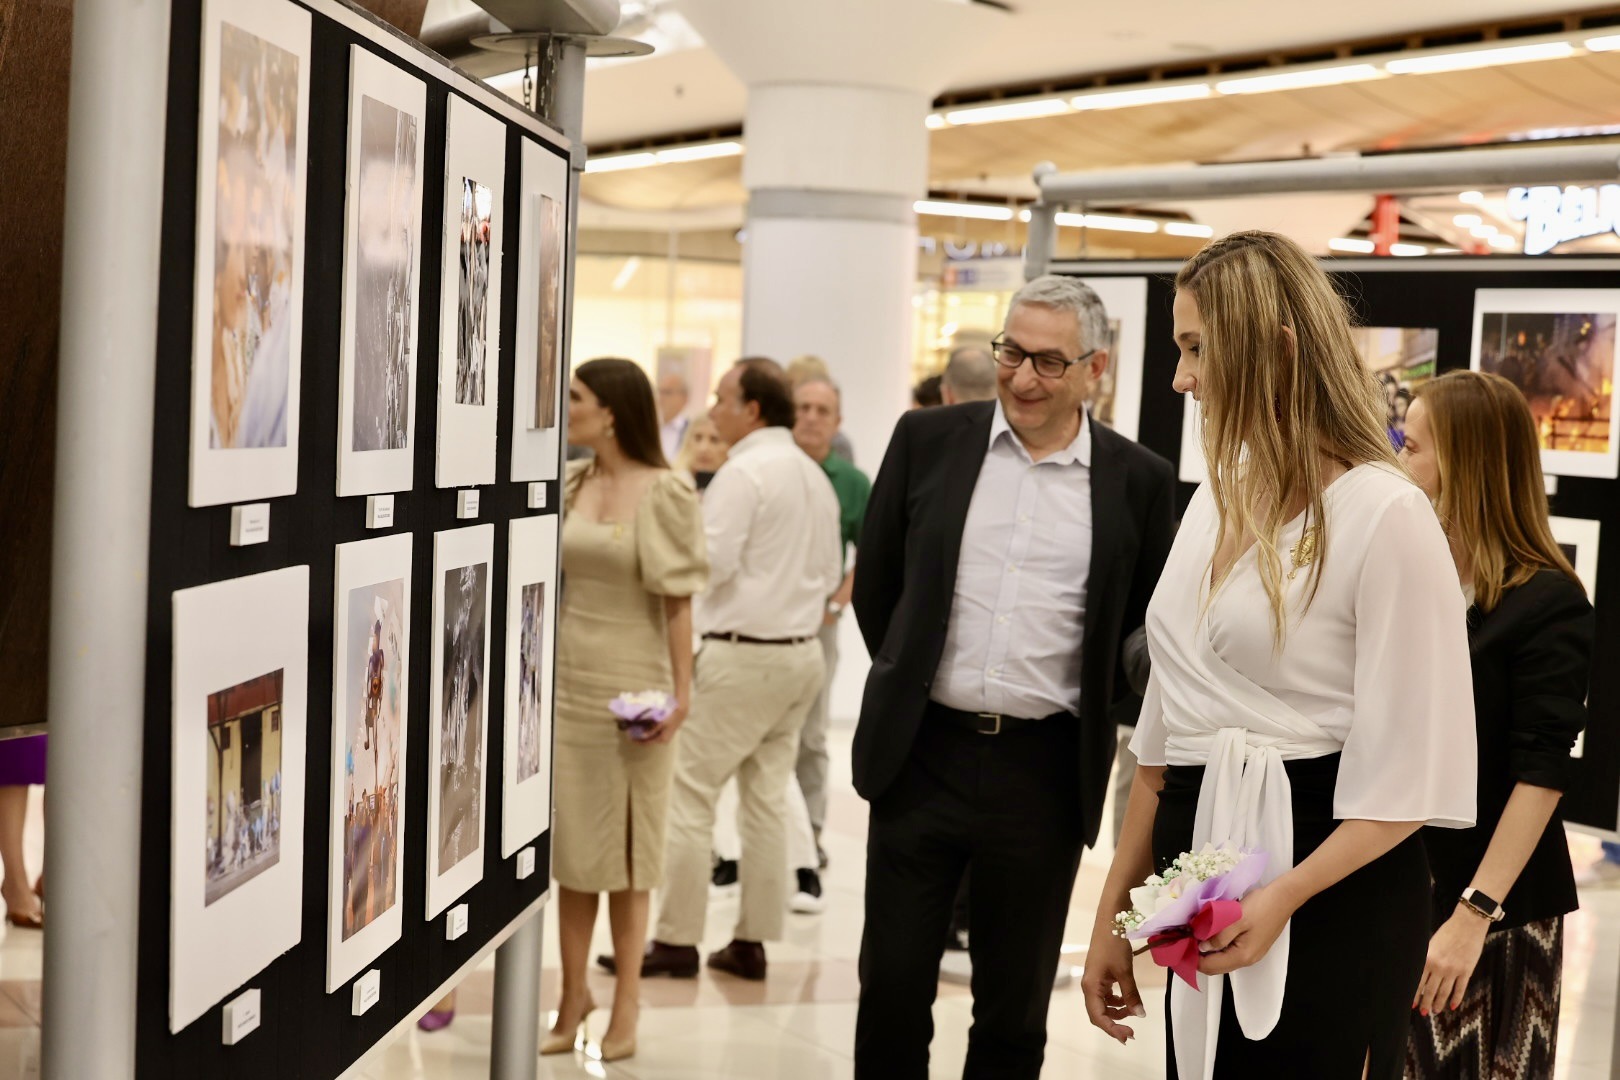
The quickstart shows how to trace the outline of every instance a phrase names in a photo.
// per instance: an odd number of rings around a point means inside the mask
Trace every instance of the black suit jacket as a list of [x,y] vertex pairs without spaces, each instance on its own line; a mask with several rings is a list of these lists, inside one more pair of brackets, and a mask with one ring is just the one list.
[[[1484,856],[1514,787],[1520,782],[1561,791],[1567,790],[1571,774],[1570,751],[1587,718],[1586,700],[1596,621],[1583,587],[1557,570],[1543,570],[1522,585],[1507,591],[1490,614],[1470,609],[1470,639],[1478,752],[1476,826],[1465,830],[1424,828],[1423,835],[1435,881],[1435,912],[1438,922],[1450,917]],[[1507,916],[1495,929],[1505,929],[1562,915],[1579,907],[1561,814],[1556,810],[1509,895],[1493,897],[1503,904]]]
[[[879,797],[896,778],[909,754],[928,701],[945,642],[967,512],[988,446],[995,405],[991,401],[907,412],[897,426],[871,494],[859,551],[852,603],[872,661],[854,744],[854,783],[868,801]],[[1173,540],[1175,474],[1168,461],[1093,421],[1091,480],[1093,535],[1083,635],[1079,712],[1081,732],[1075,803],[1087,845],[1095,841],[1116,743],[1111,708],[1130,692],[1120,665],[1121,639],[1140,626]]]

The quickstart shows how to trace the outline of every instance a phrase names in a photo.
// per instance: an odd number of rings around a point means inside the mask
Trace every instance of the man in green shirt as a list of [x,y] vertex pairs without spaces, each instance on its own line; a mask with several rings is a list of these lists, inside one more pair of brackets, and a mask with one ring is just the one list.
[[[871,488],[870,479],[844,457],[832,452],[841,422],[841,394],[831,380],[817,376],[799,382],[794,393],[796,420],[793,435],[798,446],[824,469],[838,498],[845,573],[841,584],[829,600],[820,638],[826,663],[826,682],[802,729],[796,773],[806,803],[821,866],[825,866],[825,856],[821,854],[819,836],[826,817],[828,764],[827,739],[829,694],[838,657],[837,635],[840,618],[850,601],[853,585],[852,549],[858,541]],[[821,910],[820,867],[798,867],[799,888],[792,901],[792,910],[809,913]]]

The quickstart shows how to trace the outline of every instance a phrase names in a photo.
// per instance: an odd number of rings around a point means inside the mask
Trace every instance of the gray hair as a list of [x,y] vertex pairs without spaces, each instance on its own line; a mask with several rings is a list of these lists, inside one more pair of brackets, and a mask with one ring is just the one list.
[[949,386],[954,397],[963,402],[989,400],[995,397],[997,392],[997,379],[995,362],[987,349],[974,345],[965,345],[952,350],[942,376],[944,384]]
[[1008,307],[1008,315],[1021,304],[1038,305],[1071,312],[1076,316],[1079,326],[1082,350],[1089,348],[1107,348],[1109,344],[1109,328],[1106,307],[1094,290],[1076,278],[1049,274],[1031,280],[1016,292]]
[[822,375],[812,375],[799,380],[793,387],[794,391],[810,385],[825,385],[833,391],[841,406],[842,394],[841,389],[831,377]]

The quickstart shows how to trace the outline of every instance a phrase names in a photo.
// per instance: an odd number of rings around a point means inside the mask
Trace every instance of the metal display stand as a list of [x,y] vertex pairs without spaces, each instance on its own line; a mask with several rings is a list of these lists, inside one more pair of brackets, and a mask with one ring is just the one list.
[[[148,670],[149,597],[162,261],[172,36],[179,0],[79,0],[74,13],[60,372],[60,401],[50,638],[51,824],[46,843],[52,878],[51,918],[45,936],[42,1065],[47,1080],[134,1077],[141,1034],[139,1003],[163,992],[155,971],[141,969],[141,912],[142,794],[149,680],[167,675]],[[526,136],[563,149],[571,166],[563,312],[572,312],[579,178],[585,164],[580,122],[587,36],[559,39],[560,55],[542,94],[566,135],[341,0],[295,0],[400,66],[477,103]],[[490,1075],[508,1080],[537,1074],[542,893],[505,925],[484,932],[481,946],[340,1071],[357,1071],[372,1051],[406,1029],[493,950],[497,957]],[[325,847],[310,852],[304,873],[325,878]],[[306,935],[298,948],[325,951],[325,940]],[[431,427],[417,426],[417,439],[433,440]],[[305,355],[305,367],[336,361]],[[563,382],[570,362],[564,333]]]

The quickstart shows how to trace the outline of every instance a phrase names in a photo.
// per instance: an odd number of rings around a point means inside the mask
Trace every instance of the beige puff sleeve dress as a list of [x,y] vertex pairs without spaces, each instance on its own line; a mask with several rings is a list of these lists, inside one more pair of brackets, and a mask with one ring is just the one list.
[[[689,480],[673,472],[662,472],[652,481],[630,522],[599,522],[565,512],[562,534],[563,584],[559,617],[556,687],[555,808],[553,871],[559,885],[580,892],[654,889],[662,885],[666,823],[676,746],[636,743],[618,731],[608,703],[620,693],[659,689],[674,694],[663,598],[694,596],[706,586],[708,570],[703,527],[697,496]],[[588,463],[571,462],[565,484],[565,506],[570,508]]]

